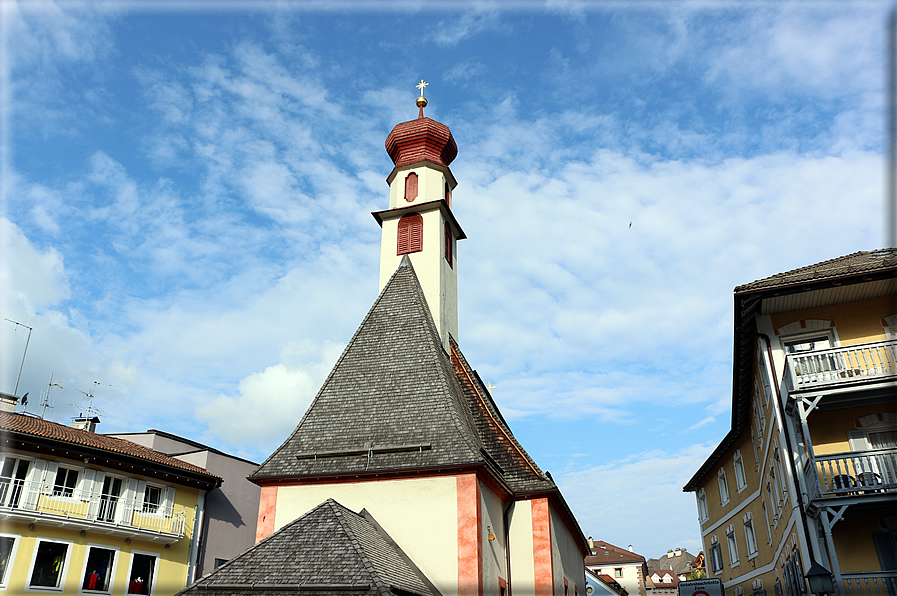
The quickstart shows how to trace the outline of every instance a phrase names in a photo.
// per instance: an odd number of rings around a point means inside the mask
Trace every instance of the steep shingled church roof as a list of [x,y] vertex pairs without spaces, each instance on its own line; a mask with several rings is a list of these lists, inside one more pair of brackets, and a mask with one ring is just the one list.
[[514,494],[557,490],[555,484],[541,472],[515,439],[475,371],[471,369],[454,343],[451,356],[444,352],[417,276],[408,260],[404,259],[359,327],[293,434],[250,477],[258,483],[270,480],[441,468],[484,467]]
[[317,507],[290,523],[181,592],[179,596],[199,594],[207,596],[280,596],[285,593],[301,593],[310,596],[324,596],[334,594],[342,596],[439,596],[439,592],[367,512],[355,513],[329,498]]

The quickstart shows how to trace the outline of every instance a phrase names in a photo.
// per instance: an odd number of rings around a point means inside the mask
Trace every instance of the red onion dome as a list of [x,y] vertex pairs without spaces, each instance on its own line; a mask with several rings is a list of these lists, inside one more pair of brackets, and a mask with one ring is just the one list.
[[457,146],[448,127],[441,123],[426,117],[419,117],[418,119],[401,123],[395,126],[387,138],[385,144],[388,153],[396,167],[427,161],[447,167],[457,155]]

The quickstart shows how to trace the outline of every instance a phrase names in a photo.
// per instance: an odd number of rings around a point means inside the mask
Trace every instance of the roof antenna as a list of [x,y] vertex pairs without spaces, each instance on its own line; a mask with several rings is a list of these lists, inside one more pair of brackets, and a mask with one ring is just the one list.
[[40,418],[43,419],[47,408],[54,408],[54,406],[50,405],[50,393],[53,388],[65,389],[61,381],[53,382],[53,374],[51,373],[46,393],[39,405],[40,409]]
[[[13,393],[14,396],[17,396],[17,392],[23,369],[25,358],[30,341],[30,339],[33,329],[29,325],[21,323],[19,321],[4,317],[4,323],[7,321],[14,324],[13,334],[14,336],[20,326],[28,330],[25,340],[25,346]],[[30,315],[28,321],[30,324]]]
[[[95,381],[94,382],[94,386],[89,394],[84,391],[76,388],[75,390],[85,395],[89,400],[86,417],[91,418],[98,414],[106,415],[104,411],[98,408],[93,407],[92,403],[94,398],[96,389],[98,385],[101,385],[118,388],[122,388],[123,387]],[[71,406],[80,409],[82,406],[75,404],[68,404]]]

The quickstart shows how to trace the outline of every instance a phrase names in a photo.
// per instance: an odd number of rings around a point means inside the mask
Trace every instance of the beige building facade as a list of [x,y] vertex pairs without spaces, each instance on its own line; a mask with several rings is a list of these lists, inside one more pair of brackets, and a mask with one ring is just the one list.
[[889,249],[855,254],[775,276],[736,288],[736,318],[732,429],[684,489],[695,494],[709,577],[721,577],[728,595],[774,593],[778,596],[808,595],[805,573],[816,562],[831,571],[836,595],[859,596],[893,593],[897,576],[897,505],[897,407],[897,344],[891,323],[897,318],[897,253]]

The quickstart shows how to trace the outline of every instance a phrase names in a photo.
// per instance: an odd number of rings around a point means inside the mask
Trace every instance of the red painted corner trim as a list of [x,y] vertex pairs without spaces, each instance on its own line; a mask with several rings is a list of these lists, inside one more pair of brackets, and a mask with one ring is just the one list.
[[540,498],[531,500],[532,513],[535,592],[535,596],[554,596],[553,551],[552,553],[550,510],[548,498]]
[[476,474],[463,474],[456,477],[457,488],[458,528],[458,596],[477,596],[482,593],[482,587],[481,523],[480,490]]
[[257,525],[256,543],[273,533],[275,528],[275,515],[278,487],[275,485],[261,486],[259,506],[259,511]]

